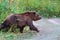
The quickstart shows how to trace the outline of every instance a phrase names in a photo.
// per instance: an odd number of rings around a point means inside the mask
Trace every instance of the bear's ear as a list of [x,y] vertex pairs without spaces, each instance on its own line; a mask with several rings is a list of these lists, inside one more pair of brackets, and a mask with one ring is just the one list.
[[25,14],[30,14],[32,12],[25,12]]
[[31,13],[29,12],[28,12],[23,13],[27,16]]
[[36,14],[34,11],[33,14]]
[[34,14],[36,14],[36,12],[31,12]]

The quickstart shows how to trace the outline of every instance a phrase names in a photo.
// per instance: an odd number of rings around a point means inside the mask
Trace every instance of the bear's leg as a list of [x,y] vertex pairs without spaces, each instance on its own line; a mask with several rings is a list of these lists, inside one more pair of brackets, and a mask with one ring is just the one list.
[[7,23],[6,19],[0,26],[0,31],[2,29],[6,29],[5,32],[7,32],[10,27],[10,25],[11,24]]
[[38,32],[40,31],[35,27],[34,26],[29,28],[31,29],[29,30],[32,30]]
[[0,30],[4,29],[5,33],[6,32],[9,30],[10,26],[11,25],[1,25],[0,28]]
[[23,33],[24,27],[25,26],[18,26],[17,24],[17,28],[19,28],[21,33]]
[[24,27],[21,27],[20,30],[21,33],[23,33]]
[[35,27],[31,21],[28,21],[27,25],[29,26],[30,30],[32,30],[38,32],[40,31]]

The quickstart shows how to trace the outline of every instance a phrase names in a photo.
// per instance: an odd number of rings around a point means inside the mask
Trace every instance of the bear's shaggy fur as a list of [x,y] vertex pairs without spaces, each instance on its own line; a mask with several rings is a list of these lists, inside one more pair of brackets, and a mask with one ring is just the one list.
[[14,23],[17,27],[18,28],[20,28],[20,32],[22,33],[25,26],[29,26],[30,30],[36,31],[39,32],[39,30],[33,25],[32,21],[36,21],[41,19],[41,17],[35,12],[25,12],[21,14],[12,14],[8,15],[1,25],[0,28],[1,29],[8,28],[6,27],[10,28]]

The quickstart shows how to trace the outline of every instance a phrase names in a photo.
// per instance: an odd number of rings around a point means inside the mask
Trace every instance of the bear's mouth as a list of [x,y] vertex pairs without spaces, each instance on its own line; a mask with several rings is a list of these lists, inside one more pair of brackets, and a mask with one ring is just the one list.
[[38,18],[33,21],[37,21],[41,19],[39,18],[38,20]]
[[35,21],[42,19],[40,15]]

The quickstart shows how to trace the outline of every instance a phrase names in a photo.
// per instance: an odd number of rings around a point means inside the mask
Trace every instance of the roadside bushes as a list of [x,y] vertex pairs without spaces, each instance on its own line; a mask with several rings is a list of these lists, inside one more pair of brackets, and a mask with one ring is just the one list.
[[11,7],[9,4],[9,0],[2,0],[0,3],[0,16],[3,12],[3,15],[5,15],[5,13],[11,13],[9,12],[14,13],[20,13],[26,11],[34,11],[38,12],[41,16],[46,17],[60,17],[60,1],[58,0],[53,0],[55,1],[51,0],[11,0]]

